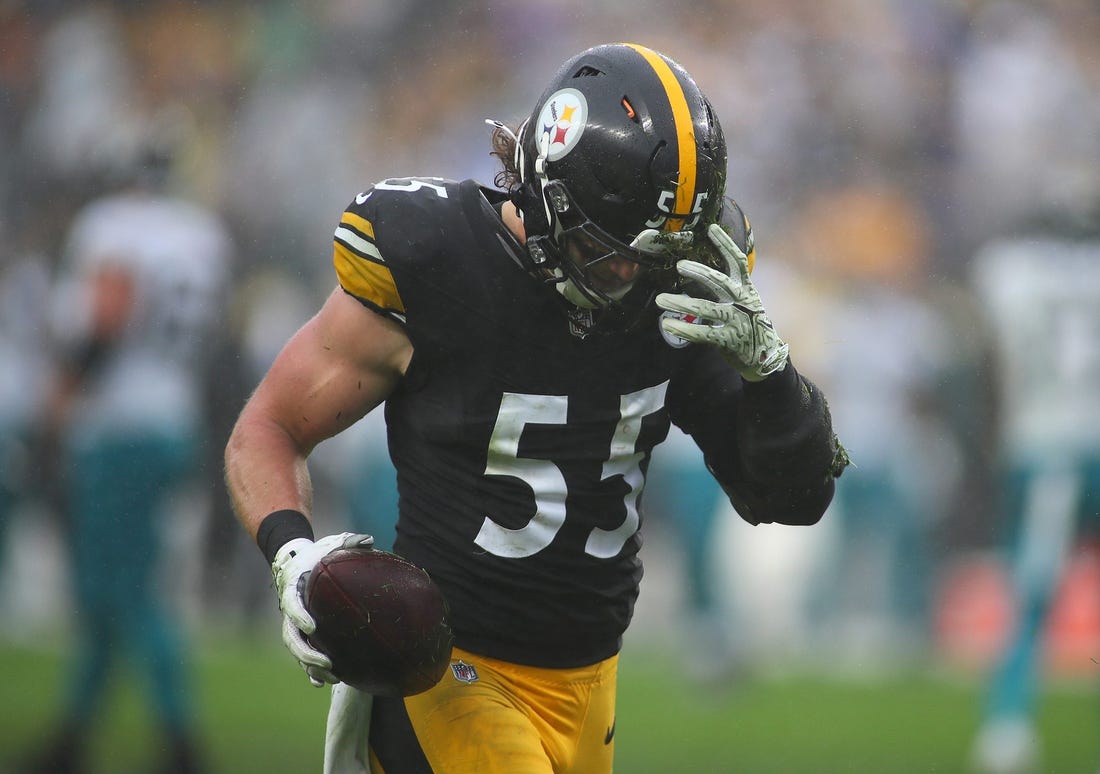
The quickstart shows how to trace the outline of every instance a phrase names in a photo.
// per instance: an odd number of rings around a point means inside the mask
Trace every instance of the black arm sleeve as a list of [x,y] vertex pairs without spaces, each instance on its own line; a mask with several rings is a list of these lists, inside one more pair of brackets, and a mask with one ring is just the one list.
[[699,359],[689,378],[670,384],[669,406],[672,420],[693,438],[703,451],[707,466],[723,488],[739,515],[750,523],[816,524],[833,498],[835,481],[847,464],[847,456],[834,433],[825,396],[789,362],[784,370],[758,383],[747,383],[718,355],[707,354]]

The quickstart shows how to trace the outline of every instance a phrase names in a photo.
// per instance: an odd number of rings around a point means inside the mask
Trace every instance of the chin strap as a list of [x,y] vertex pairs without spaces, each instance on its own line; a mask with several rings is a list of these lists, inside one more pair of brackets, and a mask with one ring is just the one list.
[[[542,223],[531,222],[536,231],[544,231],[556,244],[560,230],[557,218],[552,210],[547,192],[547,186],[549,182],[547,167],[550,139],[549,134],[544,133],[539,144],[539,155],[534,159],[533,167],[536,181],[527,181],[523,165],[519,167],[522,186],[528,188],[529,195],[533,195],[541,206]],[[518,153],[517,158],[520,163],[524,162],[524,158],[521,145],[517,143]],[[526,121],[521,127],[520,131],[522,135],[527,125]]]

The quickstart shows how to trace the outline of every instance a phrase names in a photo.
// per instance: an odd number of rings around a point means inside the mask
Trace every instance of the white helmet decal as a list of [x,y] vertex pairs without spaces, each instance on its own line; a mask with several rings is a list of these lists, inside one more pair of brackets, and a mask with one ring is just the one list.
[[544,104],[539,114],[538,125],[530,128],[539,133],[535,146],[539,149],[548,161],[556,161],[567,155],[577,144],[587,123],[588,108],[585,96],[578,89],[566,88],[553,93]]
[[667,318],[681,320],[688,323],[697,324],[703,324],[701,319],[692,315],[684,313],[668,311],[663,311],[657,322],[658,329],[662,337],[669,346],[678,349],[686,347],[690,344],[688,341],[678,336],[669,333],[660,325],[661,321]]

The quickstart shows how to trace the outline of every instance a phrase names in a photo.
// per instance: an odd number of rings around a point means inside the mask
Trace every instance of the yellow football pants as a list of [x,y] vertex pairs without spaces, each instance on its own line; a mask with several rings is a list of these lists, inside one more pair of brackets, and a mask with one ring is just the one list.
[[[523,666],[480,656],[455,648],[450,668],[439,683],[428,691],[403,700],[417,741],[434,774],[609,774],[613,765],[617,656],[591,666],[572,669],[546,669]],[[389,761],[387,770],[372,751],[372,771],[376,774],[401,774],[402,764]]]

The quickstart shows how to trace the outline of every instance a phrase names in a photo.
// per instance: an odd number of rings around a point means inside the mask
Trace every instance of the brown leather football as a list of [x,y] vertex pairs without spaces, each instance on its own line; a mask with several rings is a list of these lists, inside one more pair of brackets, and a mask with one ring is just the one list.
[[395,554],[367,548],[340,549],[324,556],[309,574],[304,593],[305,604],[318,626],[307,639],[333,661],[332,674],[348,685],[377,696],[410,696],[431,688],[442,678],[450,659],[453,641],[445,598],[425,570]]

